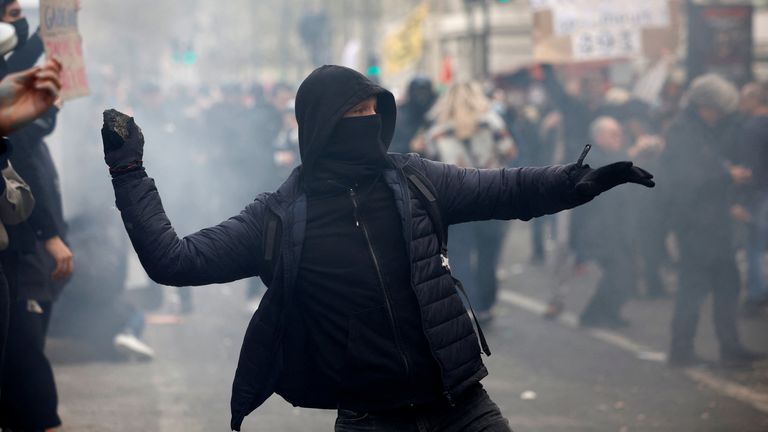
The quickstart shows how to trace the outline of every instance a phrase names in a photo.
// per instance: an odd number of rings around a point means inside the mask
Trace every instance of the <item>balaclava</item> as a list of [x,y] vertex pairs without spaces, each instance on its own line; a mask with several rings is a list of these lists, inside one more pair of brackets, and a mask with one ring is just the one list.
[[[396,117],[396,107],[393,95],[356,71],[345,67],[328,65],[319,68],[309,75],[298,89],[295,108],[299,130],[299,141],[302,163],[302,177],[305,185],[312,185],[319,180],[355,180],[376,175],[388,167],[387,150],[392,139]],[[345,113],[372,96],[377,100],[377,115],[344,118]]]
[[333,130],[326,146],[315,164],[315,176],[319,179],[341,178],[354,179],[379,174],[386,166],[386,159],[387,149],[381,138],[382,121],[380,114],[370,116],[342,118],[337,124]]

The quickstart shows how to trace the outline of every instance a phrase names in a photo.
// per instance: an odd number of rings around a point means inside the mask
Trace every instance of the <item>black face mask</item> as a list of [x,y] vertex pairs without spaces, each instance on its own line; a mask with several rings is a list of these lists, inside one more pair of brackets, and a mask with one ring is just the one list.
[[10,23],[15,29],[18,41],[16,46],[13,50],[17,50],[23,47],[26,43],[28,39],[29,35],[29,26],[28,22],[26,18],[21,18],[21,19],[14,21]]
[[379,174],[387,165],[386,161],[387,149],[381,138],[382,120],[380,115],[344,118],[337,123],[322,154],[314,164],[314,177],[320,179],[354,179]]

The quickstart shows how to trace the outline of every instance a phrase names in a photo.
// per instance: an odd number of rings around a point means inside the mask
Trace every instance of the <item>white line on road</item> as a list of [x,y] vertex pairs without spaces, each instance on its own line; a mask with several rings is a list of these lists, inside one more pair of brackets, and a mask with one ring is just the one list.
[[[768,413],[768,394],[760,393],[740,384],[718,377],[705,370],[696,368],[685,369],[685,375],[696,382],[704,385],[719,393],[748,404],[763,412]],[[640,359],[661,362],[666,362],[666,355],[659,351],[635,342],[621,334],[607,330],[590,329],[585,331],[594,338],[631,353]],[[542,315],[548,307],[544,303],[516,292],[505,290],[499,293],[500,301],[520,308],[538,315]],[[579,328],[578,318],[573,314],[564,311],[556,321],[570,328]]]

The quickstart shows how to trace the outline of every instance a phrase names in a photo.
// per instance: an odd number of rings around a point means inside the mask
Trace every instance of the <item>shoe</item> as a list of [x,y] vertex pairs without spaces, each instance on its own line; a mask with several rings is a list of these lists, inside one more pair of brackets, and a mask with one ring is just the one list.
[[191,314],[194,310],[194,306],[192,300],[188,298],[184,297],[183,296],[180,302],[180,308],[179,310],[181,315],[187,315]]
[[768,355],[764,353],[753,351],[743,347],[739,347],[721,353],[721,363],[725,366],[749,366],[753,363],[763,361],[768,359]]
[[154,350],[135,336],[128,333],[123,333],[116,335],[113,341],[115,348],[118,352],[129,358],[135,358],[139,360],[146,361],[152,360],[155,356]]
[[763,299],[751,300],[746,300],[743,304],[742,308],[743,314],[746,318],[754,318],[758,317],[763,314],[768,306],[768,298],[761,298]]
[[682,354],[670,353],[667,359],[667,365],[671,368],[706,367],[711,366],[712,362],[704,359],[698,356],[694,353],[688,353]]
[[579,323],[581,327],[588,328],[617,329],[629,327],[631,323],[627,320],[620,317],[615,317],[601,316],[597,317],[587,316],[582,316]]
[[476,313],[475,315],[480,325],[487,325],[492,322],[494,318],[494,313],[490,310],[486,310],[477,312]]
[[556,296],[550,300],[544,313],[543,316],[545,319],[552,320],[557,319],[562,313],[564,309],[564,303],[560,297]]

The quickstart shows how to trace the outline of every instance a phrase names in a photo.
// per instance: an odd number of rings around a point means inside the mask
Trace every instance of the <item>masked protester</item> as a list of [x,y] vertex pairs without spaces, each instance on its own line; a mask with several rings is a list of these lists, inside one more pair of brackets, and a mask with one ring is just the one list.
[[179,239],[163,210],[158,191],[142,166],[144,137],[133,119],[114,110],[106,111],[102,133],[106,160],[112,174],[117,204],[130,237],[146,271],[157,282],[170,285],[208,285],[260,275],[268,288],[247,330],[233,387],[231,428],[239,431],[244,418],[275,392],[296,406],[338,410],[337,431],[379,430],[396,432],[424,426],[437,431],[510,431],[508,424],[479,382],[487,374],[473,326],[451,276],[439,226],[486,219],[527,219],[584,204],[617,184],[632,182],[653,186],[651,175],[627,162],[595,170],[578,164],[540,168],[480,170],[433,162],[414,155],[387,154],[395,125],[396,109],[392,94],[353,70],[338,66],[324,66],[311,73],[298,90],[296,106],[302,164],[275,193],[261,195],[242,212],[222,224]]

